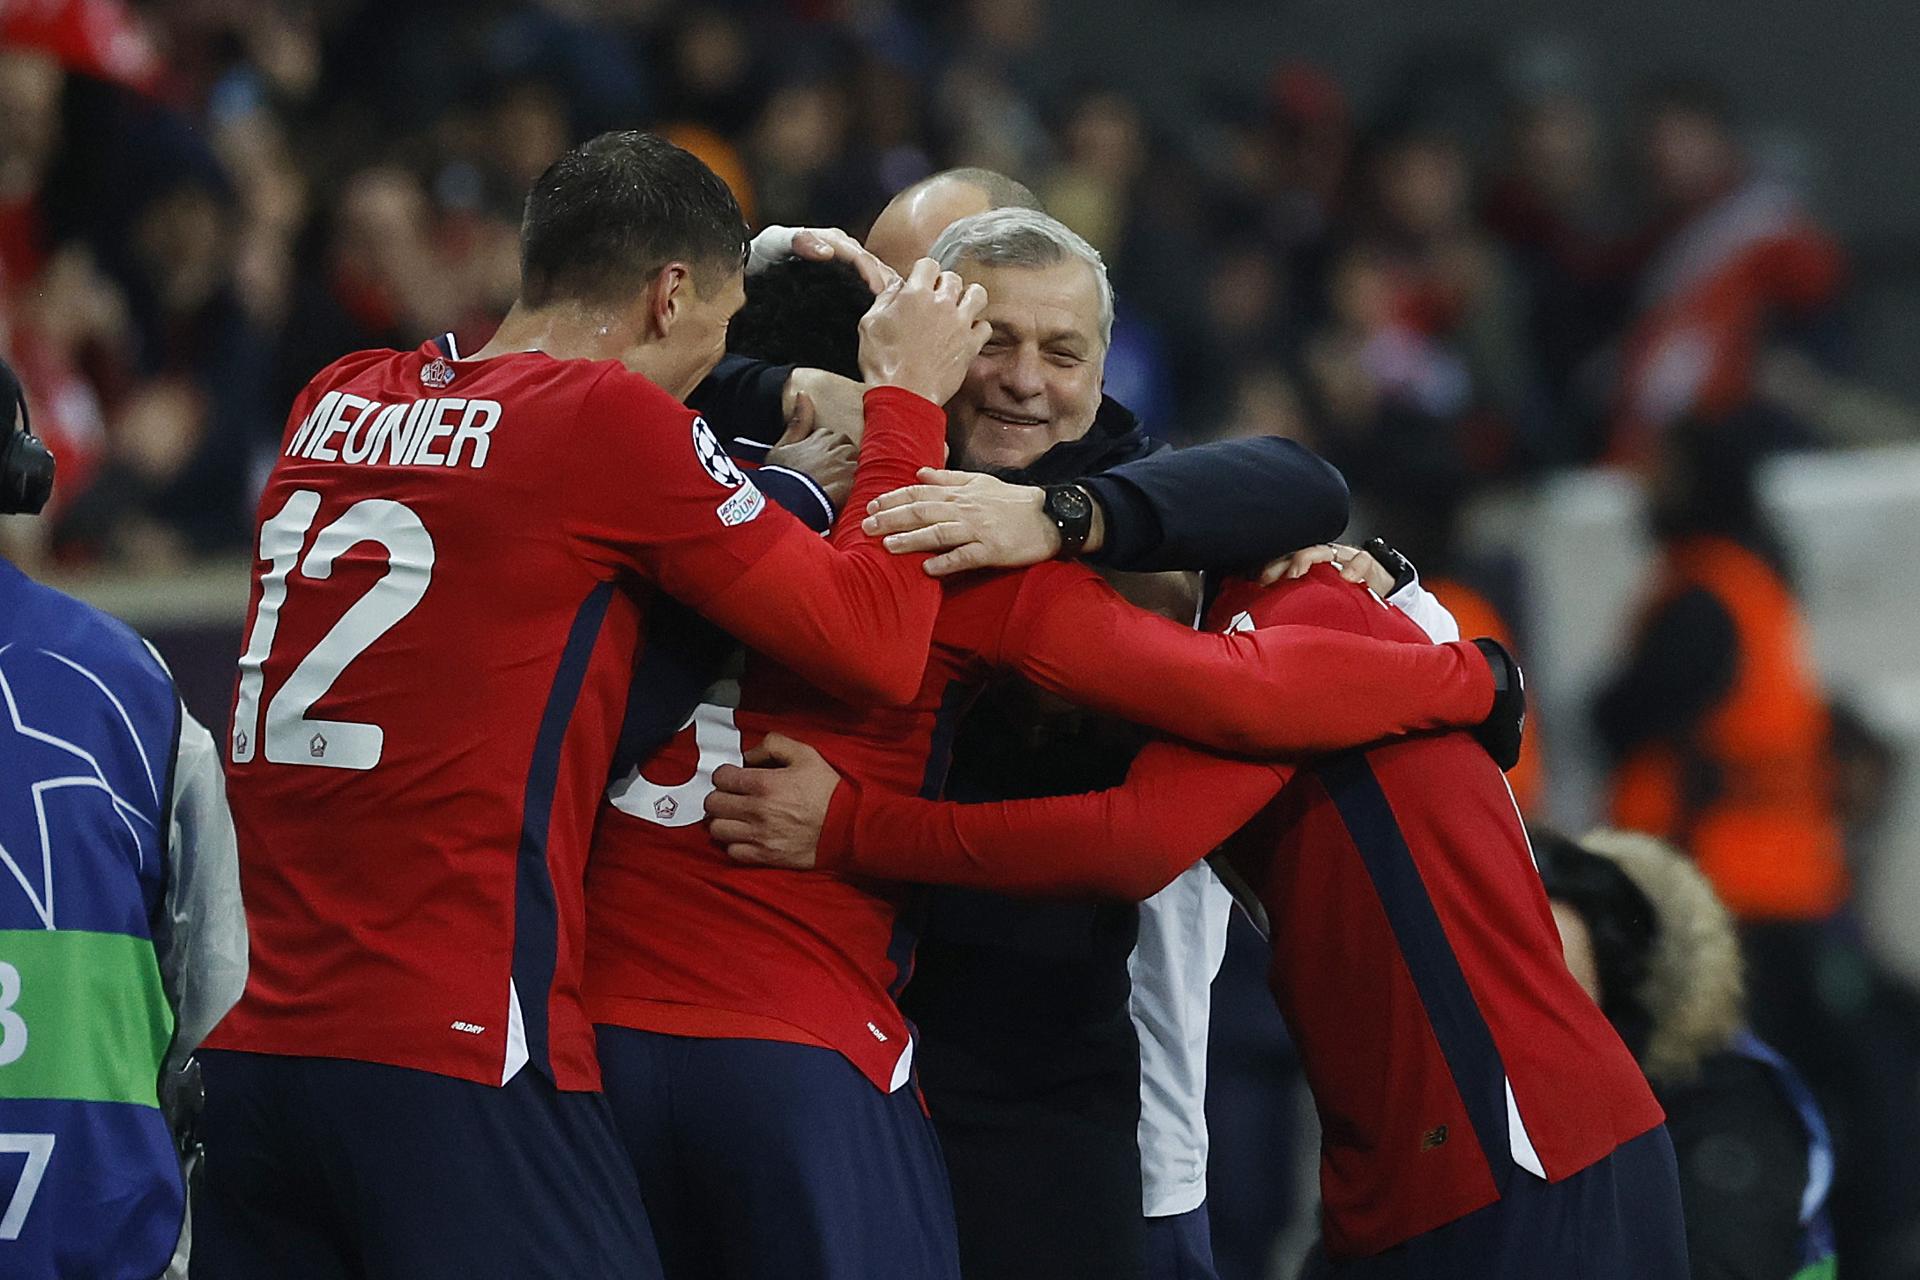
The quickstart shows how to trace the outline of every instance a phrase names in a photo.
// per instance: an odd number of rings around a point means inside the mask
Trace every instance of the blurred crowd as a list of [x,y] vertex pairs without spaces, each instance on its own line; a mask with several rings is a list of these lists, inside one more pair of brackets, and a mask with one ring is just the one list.
[[1337,462],[1403,540],[1434,555],[1463,499],[1547,467],[1640,456],[1664,428],[1687,419],[1752,419],[1744,428],[1787,442],[1821,434],[1797,388],[1844,360],[1836,312],[1845,260],[1792,191],[1750,160],[1739,124],[1710,84],[1683,79],[1635,87],[1632,114],[1604,113],[1571,84],[1514,83],[1410,67],[1393,99],[1362,113],[1335,78],[1280,51],[1266,85],[1240,93],[1215,85],[1177,119],[1151,119],[1123,88],[1062,75],[1045,0],[792,0],[762,4],[628,0],[423,0],[405,7],[330,0],[42,0],[0,21],[0,344],[37,391],[36,419],[62,460],[62,496],[41,551],[64,563],[159,566],[245,544],[253,492],[294,391],[322,365],[357,347],[413,344],[445,328],[479,341],[515,293],[518,206],[531,180],[571,141],[608,127],[647,125],[694,149],[733,185],[755,223],[830,224],[861,232],[890,194],[937,167],[977,164],[1018,176],[1108,257],[1120,297],[1109,390],[1176,441],[1261,432],[1302,437]]
[[[162,571],[248,546],[254,500],[299,387],[334,358],[363,347],[411,347],[447,329],[477,348],[515,296],[520,202],[536,175],[573,142],[610,127],[651,127],[696,152],[732,185],[753,224],[866,226],[893,193],[941,167],[982,166],[1017,177],[1107,257],[1118,296],[1107,390],[1175,442],[1267,433],[1299,438],[1343,468],[1367,518],[1438,581],[1459,573],[1454,530],[1472,499],[1565,467],[1606,461],[1637,467],[1655,497],[1669,588],[1652,609],[1704,664],[1791,643],[1790,571],[1755,518],[1747,483],[1758,454],[1859,437],[1847,404],[1846,256],[1709,81],[1684,76],[1597,93],[1595,84],[1420,63],[1385,78],[1393,93],[1363,105],[1326,71],[1277,51],[1264,85],[1198,85],[1176,117],[1154,116],[1125,86],[1064,74],[1046,0],[417,0],[405,5],[326,0],[41,0],[0,6],[0,349],[21,371],[62,478],[49,519],[0,527],[0,549],[29,565]],[[1832,786],[1892,767],[1852,718],[1727,679],[1690,705],[1669,691],[1702,686],[1701,672],[1644,643],[1600,709],[1618,814],[1712,854],[1691,798],[1631,791],[1636,758],[1658,779],[1692,777],[1658,751],[1704,740],[1717,777],[1780,778],[1778,716],[1789,716],[1806,795],[1713,802],[1776,833],[1783,804],[1811,835],[1790,906],[1729,892],[1742,873],[1707,872],[1741,918],[1762,1030],[1801,1056],[1822,1098],[1859,1098],[1833,1118],[1842,1150],[1843,1234],[1920,1254],[1909,1225],[1920,1193],[1908,1146],[1920,1002],[1861,968],[1847,934],[1842,848],[1875,805]],[[1687,576],[1706,544],[1753,589],[1703,604]],[[1466,595],[1470,631],[1496,633],[1510,598],[1483,618]],[[1524,801],[1538,796],[1537,758],[1514,784]],[[1759,597],[1779,598],[1779,617],[1749,617]]]

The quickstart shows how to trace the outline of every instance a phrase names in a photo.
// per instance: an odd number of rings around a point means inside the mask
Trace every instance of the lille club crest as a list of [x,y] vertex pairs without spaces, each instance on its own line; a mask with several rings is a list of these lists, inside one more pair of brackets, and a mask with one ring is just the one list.
[[422,383],[430,388],[443,389],[455,380],[456,372],[444,358],[436,358],[423,367],[419,375]]

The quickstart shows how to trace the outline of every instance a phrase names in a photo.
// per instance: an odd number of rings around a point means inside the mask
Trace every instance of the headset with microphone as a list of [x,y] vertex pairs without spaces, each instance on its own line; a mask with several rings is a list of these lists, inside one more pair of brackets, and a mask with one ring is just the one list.
[[0,360],[0,413],[5,415],[5,430],[0,435],[0,514],[36,514],[45,506],[51,494],[56,466],[52,453],[42,441],[31,433],[29,413],[24,388],[13,370],[4,360]]

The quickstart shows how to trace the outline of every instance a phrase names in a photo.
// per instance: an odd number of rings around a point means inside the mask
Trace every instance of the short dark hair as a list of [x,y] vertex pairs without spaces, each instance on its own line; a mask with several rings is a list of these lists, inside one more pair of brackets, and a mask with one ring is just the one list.
[[727,350],[773,363],[823,369],[859,381],[862,376],[859,364],[859,322],[873,302],[873,294],[855,270],[847,263],[792,258],[774,264],[747,279],[745,303],[729,324]]
[[563,300],[608,304],[629,298],[670,261],[686,261],[705,285],[720,273],[741,269],[748,232],[738,202],[726,184],[694,155],[655,135],[631,130],[604,133],[568,151],[538,178],[527,198],[521,232],[521,298],[532,307]]

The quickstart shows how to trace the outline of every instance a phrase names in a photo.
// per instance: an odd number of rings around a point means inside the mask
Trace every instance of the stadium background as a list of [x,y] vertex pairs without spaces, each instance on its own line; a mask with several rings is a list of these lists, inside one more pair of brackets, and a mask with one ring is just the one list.
[[[1662,202],[1684,157],[1662,157],[1654,124],[1661,95],[1725,109],[1745,170],[1793,195],[1808,253],[1839,270],[1772,309],[1752,372],[1716,417],[1783,444],[1764,475],[1830,696],[1854,709],[1866,744],[1850,836],[1856,891],[1819,984],[1826,1015],[1863,1045],[1836,1111],[1844,1275],[1920,1277],[1920,1155],[1906,1142],[1920,1094],[1920,595],[1910,583],[1920,546],[1920,202],[1918,6],[1751,0],[1736,17],[1710,0],[1586,0],[1545,10],[1519,0],[1373,4],[1236,0],[803,0],[757,5],[640,0],[379,4],[258,0],[0,0],[0,346],[33,387],[35,422],[61,455],[61,490],[47,519],[0,521],[5,553],[147,629],[174,663],[200,717],[223,719],[244,600],[252,502],[294,389],[323,364],[356,347],[414,344],[448,326],[477,343],[513,296],[518,198],[569,142],[609,126],[660,127],[705,156],[735,186],[754,221],[865,227],[889,193],[936,167],[980,163],[1019,176],[1109,257],[1121,305],[1109,388],[1172,440],[1274,432],[1302,437],[1348,469],[1365,533],[1381,532],[1484,593],[1514,627],[1536,691],[1547,764],[1540,814],[1576,831],[1601,814],[1602,765],[1586,721],[1592,692],[1619,660],[1651,563],[1623,359],[1644,316],[1639,281],[1671,222]],[[1214,1099],[1217,1132],[1276,1102],[1237,1094]]]

